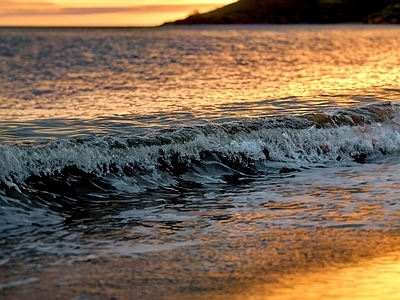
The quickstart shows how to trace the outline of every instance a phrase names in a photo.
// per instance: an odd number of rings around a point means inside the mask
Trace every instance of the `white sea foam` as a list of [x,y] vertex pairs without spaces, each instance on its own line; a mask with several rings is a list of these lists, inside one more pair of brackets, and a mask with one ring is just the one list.
[[262,122],[258,121],[254,123],[211,126],[194,126],[154,132],[148,135],[132,137],[99,137],[83,140],[65,140],[36,144],[0,145],[0,178],[5,182],[22,181],[31,176],[51,175],[57,172],[62,172],[65,167],[73,166],[85,172],[101,176],[118,171],[122,174],[125,167],[138,170],[150,174],[162,164],[169,166],[169,170],[173,172],[174,164],[181,164],[188,166],[195,162],[200,162],[205,159],[205,153],[211,153],[238,164],[247,164],[259,161],[269,161],[289,163],[298,167],[318,163],[322,164],[335,161],[350,161],[361,155],[367,156],[376,153],[394,153],[400,151],[400,138],[399,127],[393,123],[374,123],[363,126],[328,126],[322,129],[315,126],[303,126],[297,129],[284,126],[271,126],[271,121]]

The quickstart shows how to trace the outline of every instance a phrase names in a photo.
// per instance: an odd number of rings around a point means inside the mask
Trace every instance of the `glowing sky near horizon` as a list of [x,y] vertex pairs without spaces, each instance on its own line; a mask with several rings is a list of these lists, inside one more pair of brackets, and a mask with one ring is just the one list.
[[235,0],[121,0],[117,1],[95,0],[23,0],[0,0],[0,26],[150,26],[162,24],[163,22],[183,18],[189,15],[192,11],[196,10],[203,12],[231,3],[236,2]]

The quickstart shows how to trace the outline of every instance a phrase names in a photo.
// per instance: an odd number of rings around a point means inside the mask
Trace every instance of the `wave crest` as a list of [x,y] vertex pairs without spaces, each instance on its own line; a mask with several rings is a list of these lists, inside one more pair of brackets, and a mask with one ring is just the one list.
[[207,176],[207,172],[223,172],[250,174],[267,173],[279,163],[288,170],[331,162],[344,161],[362,161],[371,154],[394,153],[400,151],[399,116],[399,107],[391,103],[385,103],[346,109],[337,109],[300,116],[286,116],[278,118],[266,118],[253,120],[246,122],[234,122],[222,124],[211,124],[172,128],[152,132],[148,134],[135,136],[110,136],[53,141],[42,143],[0,145],[0,180],[8,185],[21,183],[33,178],[51,177],[56,175],[81,177],[90,176],[102,177],[112,175],[135,177],[146,176],[163,173],[178,178],[189,172]]

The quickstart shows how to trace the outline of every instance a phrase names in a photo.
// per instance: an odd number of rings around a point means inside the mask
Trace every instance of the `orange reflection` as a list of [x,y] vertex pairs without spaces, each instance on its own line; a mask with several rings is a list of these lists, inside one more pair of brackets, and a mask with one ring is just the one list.
[[[129,120],[152,117],[160,118],[163,126],[211,122],[221,122],[242,119],[305,113],[327,108],[349,106],[383,100],[399,101],[400,63],[400,41],[397,27],[376,27],[339,26],[319,27],[310,26],[260,27],[234,27],[204,29],[172,28],[125,30],[109,32],[100,30],[35,30],[29,50],[34,49],[31,60],[20,60],[29,48],[7,46],[8,56],[2,56],[4,75],[18,64],[22,75],[4,76],[0,82],[0,120],[7,122],[28,122],[51,119],[76,119],[88,121],[104,119],[107,126],[115,124],[112,119],[116,116]],[[73,44],[69,53],[65,53],[64,44],[73,39],[77,41],[82,39],[86,42]],[[118,14],[121,25],[129,19],[129,15]],[[100,39],[109,52],[94,46]],[[98,15],[93,15],[84,22],[99,22]],[[150,123],[146,121],[138,125],[148,128]],[[43,68],[35,67],[38,61]],[[17,36],[27,34],[21,31]]]
[[268,286],[260,286],[254,287],[244,295],[239,295],[233,299],[245,299],[254,300],[263,299],[276,300],[325,299],[351,299],[355,300],[360,299],[400,299],[400,252],[396,252],[387,256],[373,259],[369,261],[365,261],[355,266],[342,268],[333,268],[306,274],[300,273],[287,276],[281,279],[279,284],[274,287]]

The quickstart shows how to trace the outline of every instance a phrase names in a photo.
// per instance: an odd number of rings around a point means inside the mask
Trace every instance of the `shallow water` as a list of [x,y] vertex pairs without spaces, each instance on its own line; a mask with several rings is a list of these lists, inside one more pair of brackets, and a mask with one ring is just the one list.
[[[232,293],[228,281],[247,289],[259,282],[275,283],[288,272],[303,273],[311,266],[321,269],[339,263],[357,263],[362,258],[370,259],[397,250],[398,219],[400,212],[399,175],[400,129],[400,30],[398,26],[366,26],[356,25],[302,26],[220,26],[136,29],[42,29],[0,28],[0,270],[0,288],[8,298],[18,298],[34,289],[39,290],[37,298],[47,297],[60,286],[61,298],[86,297],[97,299],[124,298],[130,289],[121,283],[130,280],[145,291],[141,298],[158,299],[160,289],[171,299],[180,294],[190,297],[224,297]],[[111,270],[107,282],[91,290],[96,275],[92,269]],[[75,276],[71,269],[79,265],[82,282],[69,278],[79,288],[73,289],[61,278]],[[117,280],[117,267],[130,274]],[[174,279],[180,271],[183,277]]]

